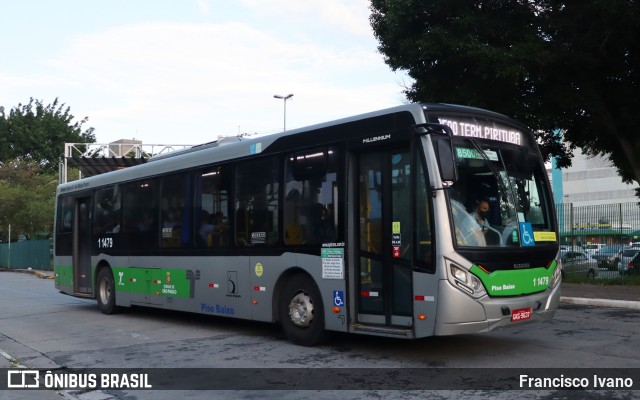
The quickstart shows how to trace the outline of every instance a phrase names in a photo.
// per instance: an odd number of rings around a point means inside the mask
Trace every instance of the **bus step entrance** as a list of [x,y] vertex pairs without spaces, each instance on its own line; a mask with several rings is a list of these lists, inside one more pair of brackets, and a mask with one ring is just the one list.
[[413,337],[412,330],[410,330],[403,328],[386,327],[382,326],[372,325],[357,324],[353,327],[355,332],[383,335],[386,336],[395,336],[399,337],[401,336],[409,338]]

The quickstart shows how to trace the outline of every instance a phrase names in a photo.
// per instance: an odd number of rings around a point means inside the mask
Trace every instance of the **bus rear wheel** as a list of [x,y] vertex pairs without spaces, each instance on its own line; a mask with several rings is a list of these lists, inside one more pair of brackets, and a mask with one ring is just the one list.
[[99,309],[104,314],[112,314],[116,312],[117,308],[115,304],[115,286],[112,272],[110,268],[101,268],[96,281],[96,288],[97,290],[96,297]]
[[306,346],[312,346],[320,343],[325,339],[324,320],[324,311],[321,296],[317,287],[313,281],[309,276],[302,274],[297,274],[288,280],[285,285],[280,299],[279,310],[280,319],[284,333],[295,344]]

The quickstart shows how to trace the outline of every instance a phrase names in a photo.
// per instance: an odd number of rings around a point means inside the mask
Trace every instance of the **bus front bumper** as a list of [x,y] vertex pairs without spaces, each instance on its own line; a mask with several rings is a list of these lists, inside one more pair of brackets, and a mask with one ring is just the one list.
[[[474,299],[453,286],[446,280],[441,280],[438,295],[438,321],[436,325],[434,334],[438,336],[446,335],[467,334],[485,332],[500,328],[516,327],[533,322],[537,322],[551,320],[554,316],[559,304],[560,294],[560,284],[551,290],[547,290],[543,292],[525,296],[513,297],[493,297],[485,296],[479,299]],[[526,311],[531,310],[528,317],[513,321],[512,314],[520,310],[525,310],[521,315],[526,316]]]

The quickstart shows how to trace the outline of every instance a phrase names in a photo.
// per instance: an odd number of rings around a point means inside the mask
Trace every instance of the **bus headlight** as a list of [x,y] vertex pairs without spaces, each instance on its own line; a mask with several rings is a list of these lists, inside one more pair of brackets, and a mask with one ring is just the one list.
[[449,264],[450,270],[449,279],[452,284],[475,298],[483,297],[486,293],[486,292],[482,283],[479,278],[455,264]]

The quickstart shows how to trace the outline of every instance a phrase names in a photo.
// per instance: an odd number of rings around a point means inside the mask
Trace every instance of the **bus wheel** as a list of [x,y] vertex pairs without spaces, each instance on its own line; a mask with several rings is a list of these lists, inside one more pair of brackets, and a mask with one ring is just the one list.
[[280,300],[279,311],[280,319],[285,334],[290,340],[296,344],[306,346],[311,346],[321,343],[325,336],[324,325],[324,311],[321,297],[318,288],[309,276],[301,274],[297,274],[287,281],[284,287]]
[[117,310],[115,303],[115,288],[113,276],[110,268],[103,268],[99,271],[96,283],[97,293],[96,297],[99,309],[104,314],[114,314]]

